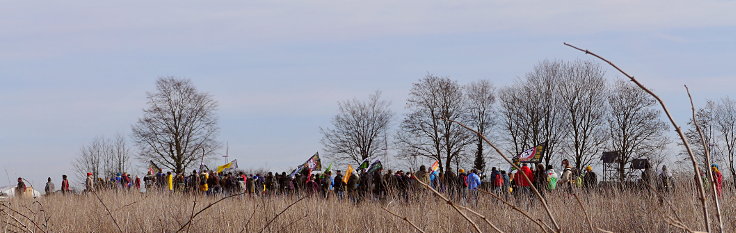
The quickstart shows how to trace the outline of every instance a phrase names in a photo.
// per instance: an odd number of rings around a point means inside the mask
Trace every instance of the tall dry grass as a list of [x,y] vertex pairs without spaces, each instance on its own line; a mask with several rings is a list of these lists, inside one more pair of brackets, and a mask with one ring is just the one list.
[[[326,232],[416,232],[414,228],[405,221],[386,212],[382,207],[405,217],[426,232],[474,232],[473,227],[448,204],[427,192],[423,191],[412,196],[408,203],[401,200],[365,201],[356,204],[346,200],[340,201],[333,197],[327,200],[319,197],[306,198],[293,206],[277,218],[273,219],[277,214],[300,198],[295,196],[253,197],[236,197],[224,200],[204,211],[192,221],[189,232],[261,232]],[[646,191],[636,190],[621,191],[616,189],[588,192],[576,190],[595,227],[615,232],[683,232],[666,221],[667,217],[674,217],[672,210],[676,210],[683,223],[693,230],[705,230],[694,184],[679,183],[675,192],[662,194],[673,206]],[[13,199],[2,204],[0,229],[4,232],[23,232],[27,229],[36,232],[118,232],[117,227],[101,202],[93,195],[57,195],[36,199]],[[174,232],[190,219],[195,196],[177,193],[132,193],[107,191],[99,193],[100,198],[105,204],[123,232]],[[540,228],[518,212],[482,192],[477,206],[462,204],[487,217],[495,226],[506,232],[541,232]],[[546,193],[548,202],[564,232],[590,232],[583,210],[574,197],[558,190]],[[510,195],[508,201],[548,224],[549,220],[538,200],[528,195],[518,196]],[[727,191],[722,197],[725,231],[730,232],[736,230],[734,195]],[[216,197],[197,196],[195,212],[220,199]],[[496,232],[489,225],[475,215],[468,213],[484,232]],[[274,221],[264,229],[269,221]]]

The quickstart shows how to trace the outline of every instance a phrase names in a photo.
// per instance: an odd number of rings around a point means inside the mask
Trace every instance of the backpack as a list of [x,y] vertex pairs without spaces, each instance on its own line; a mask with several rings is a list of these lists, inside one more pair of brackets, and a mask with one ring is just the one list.
[[504,181],[500,174],[496,174],[495,179],[495,181],[494,186],[499,187],[503,186],[504,182]]
[[555,190],[556,188],[558,178],[555,176],[548,176],[549,181],[547,187],[548,190]]
[[468,187],[467,179],[467,175],[465,174],[462,174],[460,175],[460,179],[462,182],[461,181],[462,187]]

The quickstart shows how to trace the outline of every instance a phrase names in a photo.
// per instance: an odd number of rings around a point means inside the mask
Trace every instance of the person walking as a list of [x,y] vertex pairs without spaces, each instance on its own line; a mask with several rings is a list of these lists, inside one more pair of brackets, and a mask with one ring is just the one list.
[[18,180],[15,192],[15,197],[23,197],[23,195],[25,192],[27,187],[22,178],[23,177],[18,177],[17,182]]
[[344,178],[342,174],[341,175],[341,170],[337,170],[336,173],[333,184],[333,188],[338,200],[340,200],[344,199],[345,184],[343,180]]
[[459,169],[459,174],[457,178],[456,177],[457,181],[458,197],[460,201],[465,201],[467,197],[468,181],[467,179],[468,175],[466,174],[464,169]]
[[518,188],[518,192],[517,193],[514,189],[515,193],[524,194],[528,194],[530,190],[530,186],[533,184],[529,181],[534,181],[534,175],[533,173],[526,163],[524,163],[521,167],[519,172],[517,172],[515,180]]
[[566,188],[567,192],[571,194],[572,193],[573,179],[572,169],[569,164],[570,163],[564,163],[564,161],[563,160],[564,169],[561,176],[559,183],[559,185],[561,185]]
[[540,163],[538,164],[537,164],[533,175],[534,177],[533,183],[535,188],[536,188],[541,195],[544,195],[547,187],[548,181],[547,172],[544,165]]
[[95,190],[95,183],[93,175],[93,173],[87,173],[87,177],[85,181],[85,192],[94,192]]
[[67,175],[62,175],[61,190],[62,194],[64,194],[64,195],[71,192],[68,179],[67,180]]
[[48,181],[47,182],[44,190],[46,195],[50,195],[54,193],[55,189],[55,186],[51,179],[51,177],[48,177]]
[[657,184],[658,187],[661,192],[667,193],[671,191],[672,187],[672,176],[671,172],[667,169],[666,165],[663,165],[662,168],[660,175],[659,173],[659,178]]
[[421,165],[418,172],[415,175],[417,180],[425,184],[430,185],[430,183],[429,174],[428,174],[425,166],[423,165]]
[[717,194],[720,197],[722,195],[723,181],[723,176],[721,172],[719,171],[719,167],[717,164],[713,163],[711,166],[711,171],[713,175],[713,178],[715,183]]
[[473,205],[477,206],[478,198],[478,189],[482,183],[481,179],[480,178],[477,174],[477,170],[473,168],[467,178],[468,186],[468,191],[470,200],[473,202]]
[[583,177],[583,185],[586,191],[589,191],[593,189],[597,186],[597,176],[595,172],[594,173],[591,166],[586,166],[585,170],[587,171]]

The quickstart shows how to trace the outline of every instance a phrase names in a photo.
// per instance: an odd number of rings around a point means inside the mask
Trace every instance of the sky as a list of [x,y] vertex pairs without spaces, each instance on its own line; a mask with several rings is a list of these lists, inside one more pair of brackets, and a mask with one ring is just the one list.
[[[689,106],[682,84],[689,85],[698,104],[730,95],[736,82],[736,1],[463,1],[355,1],[258,1],[82,1],[1,1],[0,16],[0,167],[0,186],[11,184],[18,177],[24,177],[37,186],[42,186],[48,176],[58,183],[61,175],[73,173],[72,162],[80,153],[80,148],[99,136],[130,135],[131,125],[142,115],[147,93],[154,91],[156,79],[165,75],[191,79],[197,88],[212,95],[219,104],[219,140],[229,145],[229,154],[245,169],[266,168],[281,170],[303,162],[308,156],[322,149],[319,127],[326,127],[337,110],[337,102],[355,98],[363,99],[379,89],[396,113],[393,128],[400,121],[411,84],[429,73],[452,78],[463,84],[482,79],[489,80],[498,87],[508,85],[545,59],[593,59],[561,44],[566,42],[591,50],[612,60],[663,97],[681,124],[689,118]],[[606,66],[608,80],[621,79],[621,75]]]

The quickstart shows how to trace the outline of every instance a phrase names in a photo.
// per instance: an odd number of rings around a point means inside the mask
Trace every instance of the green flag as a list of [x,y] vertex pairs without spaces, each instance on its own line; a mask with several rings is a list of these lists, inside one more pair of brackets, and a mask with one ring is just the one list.
[[368,160],[367,159],[363,161],[358,168],[359,169],[367,169],[369,166],[370,165]]

